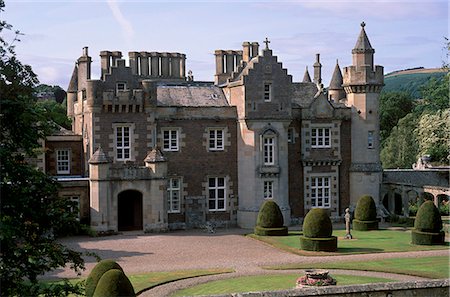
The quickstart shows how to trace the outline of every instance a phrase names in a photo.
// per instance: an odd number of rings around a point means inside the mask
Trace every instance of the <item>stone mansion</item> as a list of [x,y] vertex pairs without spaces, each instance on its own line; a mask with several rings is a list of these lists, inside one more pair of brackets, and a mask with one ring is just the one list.
[[190,71],[186,77],[185,55],[180,53],[128,52],[128,67],[120,51],[101,51],[101,79],[91,79],[91,58],[86,47],[78,59],[67,92],[67,113],[72,122],[72,131],[62,130],[47,138],[45,160],[42,165],[48,173],[57,177],[61,184],[60,194],[79,202],[80,220],[98,231],[144,230],[153,231],[199,227],[208,222],[252,228],[255,224],[258,211],[264,199],[274,199],[281,208],[286,224],[299,222],[311,208],[326,208],[332,217],[342,216],[346,207],[353,206],[361,195],[369,194],[379,201],[382,172],[379,156],[379,95],[383,85],[383,67],[374,65],[374,52],[362,22],[360,34],[352,51],[353,64],[341,69],[337,63],[328,89],[322,85],[320,55],[315,56],[312,80],[307,69],[302,82],[295,82],[269,47],[268,39],[261,51],[257,42],[244,42],[240,50],[215,50],[216,72],[213,82],[194,81]]

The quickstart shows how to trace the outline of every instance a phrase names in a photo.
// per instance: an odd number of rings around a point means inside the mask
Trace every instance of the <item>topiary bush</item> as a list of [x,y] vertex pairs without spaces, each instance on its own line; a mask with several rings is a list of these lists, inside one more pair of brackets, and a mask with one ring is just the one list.
[[372,197],[368,195],[363,195],[358,201],[355,210],[353,222],[353,229],[359,231],[378,230],[378,225],[376,209],[376,205]]
[[106,259],[108,260],[103,260],[98,263],[97,264],[90,273],[86,279],[85,288],[86,297],[91,297],[93,296],[96,289],[97,285],[103,274],[112,269],[117,269],[123,271],[123,270],[120,265],[115,262],[115,261]]
[[331,221],[327,213],[324,209],[316,208],[310,210],[304,219],[303,228],[303,235],[300,236],[300,245],[301,249],[311,251],[324,251],[333,252],[337,250],[337,237],[331,235],[333,230]]
[[281,211],[279,207],[275,201],[269,199],[264,201],[262,205],[258,214],[255,230],[254,231],[256,235],[265,236],[283,236],[288,234],[288,227],[283,226],[284,222],[283,216]]
[[422,204],[417,212],[416,218],[414,224],[414,228],[411,233],[412,237],[412,243],[419,245],[427,245],[444,244],[444,238],[445,234],[442,230],[442,220],[439,211],[432,201],[427,201]]
[[103,274],[98,283],[93,296],[96,297],[106,297],[104,296],[113,297],[135,297],[136,295],[133,287],[128,277],[124,274],[122,270],[118,269],[111,269]]

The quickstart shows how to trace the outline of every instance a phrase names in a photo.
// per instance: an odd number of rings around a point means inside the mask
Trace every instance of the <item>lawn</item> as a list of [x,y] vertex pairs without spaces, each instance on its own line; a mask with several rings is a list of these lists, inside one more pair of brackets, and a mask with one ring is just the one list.
[[449,255],[445,256],[422,257],[418,258],[394,258],[382,260],[366,261],[346,261],[309,264],[290,264],[278,266],[263,267],[266,269],[280,270],[293,269],[306,269],[313,268],[336,269],[345,269],[354,270],[373,271],[413,275],[423,277],[440,279],[449,278],[450,274],[449,269]]
[[[277,275],[267,275],[247,276],[214,281],[181,290],[176,292],[172,297],[183,296],[189,296],[208,295],[221,294],[238,293],[254,291],[267,291],[289,289],[295,288],[296,280],[302,275],[296,274],[279,274]],[[392,282],[393,280],[371,277],[361,276],[339,275],[332,275],[337,281],[338,286],[339,285],[362,284],[380,282]]]
[[252,234],[248,236],[265,242],[273,246],[295,254],[315,256],[351,254],[371,253],[384,252],[397,252],[418,251],[444,249],[449,249],[449,244],[437,246],[431,246],[415,245],[411,244],[411,234],[410,230],[403,231],[393,230],[356,231],[352,231],[353,240],[348,240],[342,239],[345,235],[345,230],[334,230],[333,235],[338,237],[338,251],[334,253],[326,252],[312,252],[300,250],[299,235],[302,234],[298,231],[289,232],[289,236],[259,236]]

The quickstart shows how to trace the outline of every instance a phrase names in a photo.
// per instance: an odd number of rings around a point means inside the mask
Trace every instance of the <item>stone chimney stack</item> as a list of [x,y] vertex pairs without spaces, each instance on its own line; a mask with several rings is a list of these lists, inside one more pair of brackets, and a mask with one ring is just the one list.
[[81,90],[86,88],[86,80],[89,80],[91,77],[91,64],[92,60],[90,56],[88,54],[88,47],[84,47],[82,51],[82,56],[77,60],[78,68],[78,90]]
[[322,80],[321,75],[321,71],[322,65],[320,62],[320,55],[318,52],[316,55],[316,61],[313,66],[314,68],[314,78],[313,82],[317,84],[321,84]]

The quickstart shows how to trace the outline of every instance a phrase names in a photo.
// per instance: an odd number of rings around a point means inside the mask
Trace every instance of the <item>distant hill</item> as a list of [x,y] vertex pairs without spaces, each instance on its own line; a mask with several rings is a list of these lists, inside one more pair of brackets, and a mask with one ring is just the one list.
[[439,79],[443,77],[447,72],[441,69],[442,68],[427,69],[420,67],[419,68],[409,69],[397,71],[392,72],[385,75],[385,85],[382,92],[401,91],[409,92],[414,99],[421,99],[420,87],[427,84],[430,79],[434,77],[434,78]]

